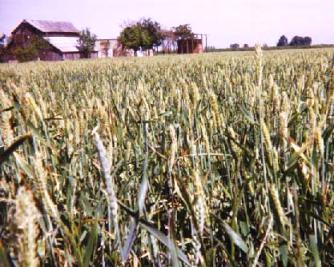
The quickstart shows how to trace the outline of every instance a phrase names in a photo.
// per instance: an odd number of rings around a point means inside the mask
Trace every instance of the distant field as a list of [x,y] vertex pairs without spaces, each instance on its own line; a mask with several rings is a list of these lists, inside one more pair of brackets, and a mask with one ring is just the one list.
[[132,266],[334,266],[334,91],[333,48],[322,49],[212,53],[199,55],[161,56],[150,58],[122,58],[51,63],[1,64],[0,69],[0,266],[120,266],[125,262]]
[[[312,50],[317,49],[319,50],[324,49],[334,49],[334,44],[317,44],[319,45],[305,46],[272,46],[264,47],[262,48],[266,51],[284,51],[291,50],[298,51],[312,49]],[[211,52],[224,52],[243,51],[253,51],[254,49],[254,47],[250,47],[228,48],[212,48],[208,47],[208,51]]]

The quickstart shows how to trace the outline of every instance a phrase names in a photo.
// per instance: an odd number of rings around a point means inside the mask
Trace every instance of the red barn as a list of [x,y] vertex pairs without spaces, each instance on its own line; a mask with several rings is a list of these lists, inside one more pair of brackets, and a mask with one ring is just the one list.
[[[41,38],[45,40],[47,45],[38,52],[38,59],[43,60],[70,60],[82,58],[82,55],[78,49],[78,40],[80,35],[80,31],[74,27],[72,23],[68,22],[51,21],[41,20],[23,20],[12,32],[11,40],[7,47],[8,51],[19,48],[26,48],[37,38]],[[14,55],[9,55],[7,60],[15,60]],[[93,57],[97,57],[97,51],[94,51],[91,56]]]

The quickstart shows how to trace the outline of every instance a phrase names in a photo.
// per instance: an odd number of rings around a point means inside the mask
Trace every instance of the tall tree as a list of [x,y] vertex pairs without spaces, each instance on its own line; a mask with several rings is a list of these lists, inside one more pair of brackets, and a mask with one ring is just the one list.
[[96,35],[91,33],[89,29],[87,28],[83,30],[82,30],[80,34],[80,37],[78,41],[78,48],[79,50],[82,54],[84,58],[90,58],[91,56],[91,54],[94,50],[96,39]]
[[310,46],[312,42],[312,41],[311,37],[305,36],[307,37],[295,36],[294,36],[289,45],[292,46]]
[[284,35],[282,35],[279,40],[277,44],[278,47],[283,46],[287,46],[288,44],[288,40],[286,36]]
[[136,25],[131,25],[133,26],[128,26],[123,29],[119,37],[118,36],[118,40],[125,48],[129,49],[133,49],[135,51],[135,55],[139,49],[141,45],[141,32],[140,28]]
[[299,36],[294,36],[290,42],[289,45],[292,46],[302,46],[304,43],[304,38]]
[[234,44],[230,44],[230,48],[233,49],[239,49],[240,47],[241,46],[237,43],[232,43]]
[[190,24],[182,24],[174,28],[174,31],[177,38],[178,39],[184,39],[193,38],[194,36],[194,34],[191,28]]
[[149,18],[147,19],[142,19],[135,23],[129,25],[124,28],[121,33],[118,39],[121,44],[126,48],[133,49],[136,55],[138,50],[143,49],[152,49],[153,47],[157,47],[161,44],[164,37],[162,33],[160,23],[153,21]]
[[312,38],[307,36],[305,37],[304,38],[304,45],[309,46],[312,44]]
[[150,38],[150,43],[148,48],[153,48],[154,46],[157,47],[161,45],[163,38],[163,36],[160,24],[158,22],[154,21],[151,20],[153,19],[148,18],[146,19],[142,19],[139,23],[142,28],[143,31],[146,31],[146,34],[148,34]]

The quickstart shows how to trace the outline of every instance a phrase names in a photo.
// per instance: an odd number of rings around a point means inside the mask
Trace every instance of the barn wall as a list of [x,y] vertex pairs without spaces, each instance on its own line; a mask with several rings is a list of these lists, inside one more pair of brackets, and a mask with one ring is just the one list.
[[[22,23],[18,28],[16,28],[12,35],[12,39],[7,49],[25,48],[31,44],[31,39],[35,36],[42,38],[44,34],[38,31],[30,25],[26,23]],[[41,60],[62,60],[62,56],[61,53],[54,48],[50,47],[47,49],[39,52],[38,58]],[[14,56],[9,55],[6,59],[6,61],[15,60]]]
[[[83,58],[82,54],[79,52],[65,52],[67,53],[63,53],[62,60],[77,60]],[[92,51],[90,59],[91,58],[98,58],[98,52],[93,52]]]
[[80,35],[79,33],[63,32],[53,32],[51,33],[47,33],[43,34],[43,36],[48,37],[79,37]]
[[12,39],[9,45],[11,48],[22,47],[26,47],[32,42],[30,41],[33,36],[39,36],[41,37],[42,35],[36,31],[30,26],[25,24],[23,24],[18,28],[17,28],[15,32],[12,36]]
[[54,51],[50,50],[46,51],[44,51],[39,54],[39,56],[40,60],[47,61],[55,61],[62,60],[63,58],[62,54],[59,52]]
[[76,60],[81,58],[81,56],[80,52],[66,52],[68,53],[63,53],[63,55],[62,59],[65,60]]
[[98,52],[92,52],[90,56],[90,58],[98,58]]

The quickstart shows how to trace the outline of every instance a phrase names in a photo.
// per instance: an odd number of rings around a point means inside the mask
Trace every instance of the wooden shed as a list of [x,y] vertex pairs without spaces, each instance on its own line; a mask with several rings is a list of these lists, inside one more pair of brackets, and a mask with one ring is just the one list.
[[188,38],[190,39],[183,39],[177,40],[178,53],[180,54],[189,53],[201,53],[203,52],[203,48],[202,39],[192,38]]
[[[13,49],[29,47],[34,39],[41,38],[45,40],[47,44],[47,46],[39,50],[37,59],[44,60],[70,60],[82,58],[82,55],[77,47],[80,34],[80,31],[74,27],[72,23],[68,22],[37,20],[24,20],[12,31],[11,40],[7,47],[9,51]],[[97,57],[97,51],[93,51],[92,57]],[[9,56],[9,60],[15,60],[15,56]]]

